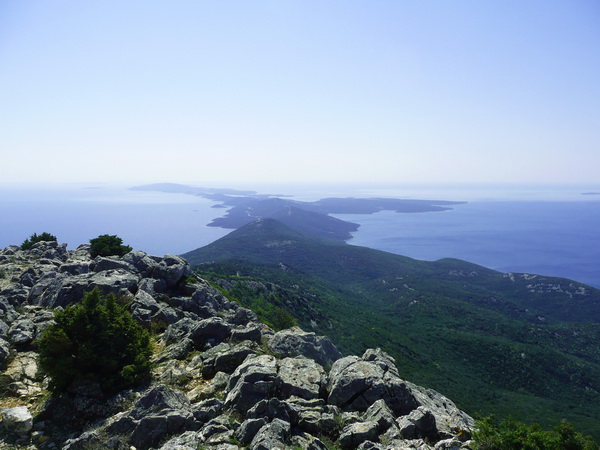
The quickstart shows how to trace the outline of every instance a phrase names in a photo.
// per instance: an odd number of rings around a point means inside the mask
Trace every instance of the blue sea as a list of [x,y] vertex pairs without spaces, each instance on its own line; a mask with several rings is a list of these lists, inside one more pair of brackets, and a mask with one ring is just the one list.
[[[458,258],[504,272],[525,272],[570,278],[600,288],[600,195],[582,195],[591,192],[600,193],[600,186],[446,186],[406,185],[363,187],[333,185],[313,186],[224,186],[219,187],[250,188],[264,194],[291,195],[298,200],[314,200],[326,197],[388,197],[466,201],[448,211],[420,213],[400,213],[385,211],[370,215],[340,215],[336,217],[361,224],[350,243],[365,246],[425,260],[434,260],[447,257]],[[0,247],[20,243],[34,232],[50,232],[73,248],[101,234],[117,234],[127,244],[152,254],[180,254],[208,244],[231,231],[206,226],[211,220],[224,214],[226,210],[213,207],[215,202],[191,195],[129,190],[127,186],[83,185],[48,186],[24,185],[14,186],[0,185]]]

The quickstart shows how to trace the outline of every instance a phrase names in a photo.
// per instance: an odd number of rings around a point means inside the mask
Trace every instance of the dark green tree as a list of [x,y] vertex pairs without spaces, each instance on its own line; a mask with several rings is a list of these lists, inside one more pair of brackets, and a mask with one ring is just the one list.
[[40,359],[40,367],[51,377],[51,385],[54,389],[63,390],[74,382],[90,382],[99,384],[105,392],[110,393],[138,384],[149,376],[151,352],[149,334],[132,317],[125,307],[120,305],[113,294],[103,297],[96,288],[84,296],[82,302],[68,307],[64,310],[55,312],[55,324],[46,329],[39,341]]
[[102,256],[122,256],[131,251],[133,249],[129,246],[123,245],[123,242],[121,238],[115,235],[104,234],[90,240],[91,248],[91,257]]
[[21,244],[21,249],[26,250],[30,249],[36,243],[43,241],[57,241],[57,237],[47,232],[44,232],[39,235],[36,233],[34,233],[27,239]]

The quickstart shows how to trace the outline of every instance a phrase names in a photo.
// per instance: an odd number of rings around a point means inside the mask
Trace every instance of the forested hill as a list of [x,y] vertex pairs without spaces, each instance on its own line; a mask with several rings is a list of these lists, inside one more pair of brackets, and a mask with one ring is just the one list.
[[[266,281],[289,293],[286,303],[301,325],[329,335],[343,351],[356,353],[370,346],[379,346],[394,356],[406,377],[448,394],[470,413],[493,413],[532,422],[549,423],[565,417],[585,431],[600,437],[600,291],[571,280],[528,274],[505,274],[459,260],[448,259],[428,262],[320,238],[293,229],[273,219],[261,219],[236,230],[212,244],[182,255],[206,276],[211,275],[215,280],[229,278],[228,286],[245,285],[245,294],[251,296],[249,279]],[[324,320],[317,320],[297,305],[307,305],[307,301]]]

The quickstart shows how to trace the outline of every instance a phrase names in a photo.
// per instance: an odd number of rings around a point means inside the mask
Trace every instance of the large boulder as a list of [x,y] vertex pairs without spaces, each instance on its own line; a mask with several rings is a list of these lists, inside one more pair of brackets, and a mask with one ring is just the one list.
[[356,411],[363,412],[381,398],[396,415],[408,414],[419,406],[407,385],[407,383],[399,378],[396,366],[389,366],[391,357],[382,353],[381,358],[373,358],[373,353],[368,351],[362,357],[351,356],[340,359],[334,363],[329,375],[328,392],[329,403],[338,406],[347,411]]
[[379,441],[378,424],[375,422],[370,421],[368,422],[359,422],[348,425],[342,430],[339,440],[340,446],[344,449],[355,449],[361,444],[366,441]]
[[1,338],[0,339],[0,369],[3,369],[7,363],[10,355],[10,348],[9,343],[5,340]]
[[436,441],[438,437],[438,432],[434,415],[426,408],[421,406],[409,414],[398,419],[398,426],[401,437],[405,439],[426,439],[429,441]]
[[83,298],[84,294],[98,287],[102,295],[112,293],[116,295],[127,295],[136,293],[139,276],[122,269],[114,269],[105,271],[74,276],[67,273],[52,272],[45,275],[31,288],[29,296],[29,303],[49,308],[64,307],[72,303],[78,302]]
[[208,345],[212,346],[223,341],[229,337],[231,333],[231,326],[229,324],[219,317],[213,317],[199,321],[196,323],[189,337],[195,344],[197,348],[201,349]]
[[328,366],[338,359],[343,357],[328,337],[318,336],[314,333],[310,332],[306,332],[297,327],[292,328],[280,331],[271,338],[268,344],[271,351],[284,357],[291,357],[302,356],[313,359],[322,366]]
[[272,355],[262,355],[258,356],[250,356],[235,370],[230,379],[226,390],[228,393],[225,402],[226,407],[229,407],[244,413],[261,400],[269,398],[275,393],[277,382],[277,360]]
[[30,318],[24,318],[13,322],[8,332],[8,337],[14,346],[24,345],[32,342],[35,337],[36,333],[36,327],[34,323]]
[[278,363],[278,375],[280,382],[279,392],[282,397],[287,398],[295,396],[309,400],[319,398],[325,384],[325,372],[322,367],[313,360],[302,357],[297,357],[293,358],[285,358]]
[[135,268],[142,276],[146,278],[151,276],[155,269],[159,265],[157,261],[146,253],[142,251],[131,251],[123,256],[122,259],[124,262],[129,264]]
[[208,350],[201,355],[203,363],[202,370],[202,376],[206,379],[211,379],[217,372],[232,373],[248,356],[257,352],[257,345],[251,341],[246,341],[234,346],[224,343],[218,345]]
[[7,431],[20,434],[28,433],[32,429],[33,423],[33,418],[27,407],[23,406],[17,406],[19,407],[7,408],[2,408],[2,424]]
[[180,257],[172,255],[165,255],[152,270],[152,277],[166,280],[167,287],[172,288],[176,286],[182,278],[191,274],[192,270],[186,260]]
[[457,435],[462,439],[466,440],[470,438],[475,424],[474,419],[456,406],[451,400],[436,391],[412,384],[413,383],[407,382],[407,386],[419,405],[425,407],[435,417],[436,427],[441,438],[451,438]]
[[282,450],[286,449],[286,442],[290,434],[291,428],[291,424],[279,419],[275,419],[270,423],[264,425],[256,434],[250,445],[253,450]]

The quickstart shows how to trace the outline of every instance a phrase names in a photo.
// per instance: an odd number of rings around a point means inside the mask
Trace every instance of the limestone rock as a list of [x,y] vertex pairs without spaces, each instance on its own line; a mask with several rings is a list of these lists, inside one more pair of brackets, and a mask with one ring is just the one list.
[[436,441],[438,436],[438,432],[434,415],[426,408],[421,406],[407,415],[399,418],[397,422],[400,434],[405,439],[426,439],[430,441]]
[[345,410],[364,412],[368,407],[379,399],[383,399],[391,410],[397,415],[407,414],[418,406],[416,401],[406,383],[397,376],[397,369],[388,369],[381,361],[365,360],[356,356],[350,356],[338,360],[333,365],[329,375],[328,389],[329,393],[329,402],[340,407]]
[[364,419],[367,421],[377,422],[378,426],[379,433],[382,434],[386,431],[391,427],[395,425],[396,421],[393,413],[382,398],[371,405],[367,410],[364,415]]
[[184,277],[192,273],[190,266],[183,258],[172,255],[166,255],[163,259],[159,261],[158,265],[153,268],[152,277],[163,279],[167,282],[167,287],[171,288],[176,286],[179,281]]
[[196,348],[202,349],[207,345],[214,345],[221,342],[230,336],[231,332],[231,326],[222,319],[218,317],[213,317],[211,318],[205,319],[195,323],[189,337],[195,344]]
[[2,423],[5,429],[11,432],[21,434],[27,433],[33,428],[33,418],[27,407],[23,406],[17,406],[19,407],[7,408],[2,408]]
[[277,361],[273,356],[267,355],[262,355],[258,356],[249,356],[233,373],[229,381],[227,389],[226,406],[234,409],[238,411],[245,412],[261,400],[271,397],[275,391],[277,376]]
[[303,357],[297,357],[295,358],[285,358],[279,362],[278,369],[278,374],[280,381],[280,393],[283,398],[288,398],[292,396],[297,396],[308,400],[319,398],[321,392],[324,386],[325,372],[322,367],[313,360]]
[[1,338],[0,339],[0,368],[4,368],[7,362],[10,355],[10,347],[8,342]]
[[451,400],[439,393],[431,389],[424,388],[407,382],[407,386],[419,405],[423,406],[429,410],[435,417],[437,428],[441,436],[449,438],[460,435],[463,440],[469,439],[472,433],[474,426],[474,419],[464,412],[459,409]]
[[239,441],[244,445],[248,445],[254,438],[260,429],[267,424],[267,418],[253,418],[251,419],[246,419],[237,429],[235,434]]
[[227,344],[221,344],[205,352],[201,356],[203,361],[202,376],[207,379],[212,378],[217,372],[232,373],[250,354],[256,354],[257,348],[256,344],[252,342],[246,341],[234,346]]
[[274,419],[271,423],[264,425],[256,434],[250,445],[253,450],[272,450],[279,449],[283,450],[287,447],[285,443],[290,433],[291,426],[289,423],[279,419]]
[[328,366],[341,357],[342,355],[327,337],[319,336],[311,332],[306,332],[295,326],[294,328],[281,331],[275,334],[269,342],[269,346],[270,350],[285,357],[289,357],[302,356],[313,359],[322,366]]
[[25,318],[16,321],[12,324],[8,332],[8,337],[14,346],[24,345],[32,342],[35,336],[36,332],[36,327],[33,321],[29,318]]
[[370,422],[360,422],[348,425],[343,429],[339,439],[340,446],[344,449],[353,449],[358,447],[362,443],[366,441],[376,441],[379,439],[378,424],[375,422],[368,421]]

